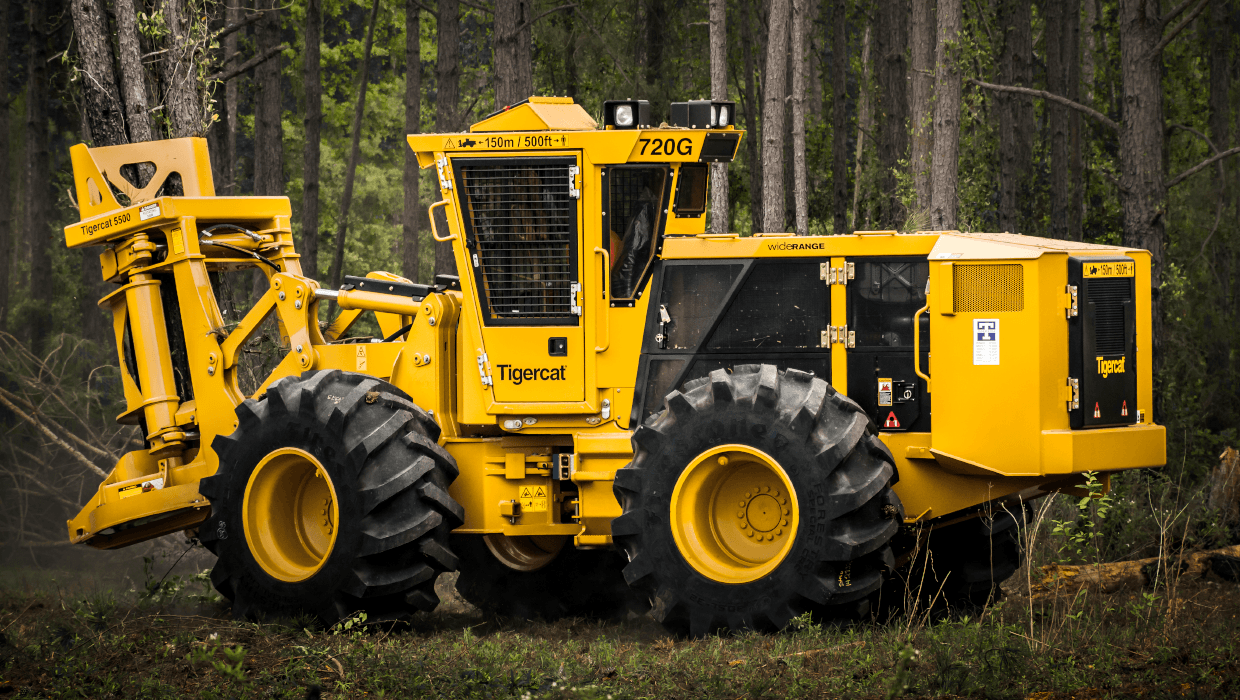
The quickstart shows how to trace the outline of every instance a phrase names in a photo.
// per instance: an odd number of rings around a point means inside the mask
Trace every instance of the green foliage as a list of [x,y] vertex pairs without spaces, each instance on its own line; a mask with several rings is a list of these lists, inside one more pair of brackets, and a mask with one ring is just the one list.
[[1075,507],[1075,518],[1070,520],[1053,520],[1053,534],[1064,539],[1058,550],[1060,554],[1067,553],[1081,561],[1099,562],[1101,551],[1099,541],[1101,525],[1107,518],[1113,504],[1113,498],[1107,491],[1097,472],[1086,472],[1084,488],[1089,494],[1079,499]]

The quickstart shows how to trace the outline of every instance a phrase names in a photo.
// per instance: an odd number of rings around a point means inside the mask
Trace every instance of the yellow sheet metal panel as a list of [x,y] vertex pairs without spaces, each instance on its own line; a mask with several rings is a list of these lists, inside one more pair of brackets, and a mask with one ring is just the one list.
[[664,241],[661,257],[668,259],[780,257],[813,257],[900,256],[927,255],[938,238],[938,234],[916,234],[875,237],[856,235],[791,237],[752,236],[748,237],[715,237],[708,234],[694,237],[673,237]]
[[1147,423],[1114,428],[1097,428],[1086,430],[1047,430],[1042,432],[1042,469],[1048,474],[1090,470],[1106,471],[1163,466],[1166,462],[1166,436],[1164,427]]
[[[930,332],[932,340],[929,375],[934,381],[932,446],[937,450],[1006,474],[1028,474],[1039,465],[1040,383],[1052,381],[1041,376],[1040,361],[1042,350],[1041,316],[1052,311],[1044,310],[1037,292],[1040,281],[1036,259],[1004,262],[1020,271],[1004,273],[1018,280],[1003,296],[994,294],[990,285],[996,275],[994,263],[956,261],[950,269],[957,279],[971,280],[963,293],[974,298],[971,312],[960,309],[961,293],[956,291],[956,314],[951,316],[934,313],[937,299],[931,294]],[[929,266],[932,277],[946,272],[939,265]],[[1066,358],[1066,329],[1063,343],[1056,350]],[[944,288],[932,278],[930,288]],[[1015,296],[1024,297],[1018,305]]]

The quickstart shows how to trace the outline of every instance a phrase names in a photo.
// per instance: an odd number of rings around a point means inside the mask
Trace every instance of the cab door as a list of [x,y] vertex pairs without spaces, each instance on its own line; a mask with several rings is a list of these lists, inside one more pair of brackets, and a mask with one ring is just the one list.
[[486,355],[489,362],[495,402],[503,403],[532,402],[583,402],[585,395],[583,299],[581,292],[581,264],[580,162],[576,155],[491,158],[457,158],[453,163],[461,205],[467,255],[473,270]]

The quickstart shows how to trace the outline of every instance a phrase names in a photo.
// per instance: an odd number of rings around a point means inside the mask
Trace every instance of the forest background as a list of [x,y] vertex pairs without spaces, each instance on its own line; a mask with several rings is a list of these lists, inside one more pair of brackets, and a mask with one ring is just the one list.
[[1004,231],[1151,249],[1154,255],[1156,420],[1168,426],[1169,468],[1140,478],[1181,485],[1200,484],[1240,424],[1240,238],[1237,234],[1240,125],[1240,3],[1227,0],[788,0],[575,0],[87,0],[0,0],[0,155],[0,269],[0,476],[0,543],[28,548],[63,543],[63,524],[138,435],[109,423],[118,397],[110,323],[95,302],[109,290],[100,279],[97,250],[66,250],[62,228],[78,220],[67,150],[80,141],[94,146],[194,135],[209,139],[216,189],[222,194],[288,195],[304,268],[329,284],[344,274],[387,269],[425,283],[452,263],[427,235],[426,206],[435,200],[433,177],[419,177],[406,133],[458,130],[531,94],[571,96],[599,120],[604,99],[647,98],[660,122],[672,101],[707,98],[736,100],[738,126],[749,130],[740,155],[715,182],[711,229],[829,234],[871,229]]

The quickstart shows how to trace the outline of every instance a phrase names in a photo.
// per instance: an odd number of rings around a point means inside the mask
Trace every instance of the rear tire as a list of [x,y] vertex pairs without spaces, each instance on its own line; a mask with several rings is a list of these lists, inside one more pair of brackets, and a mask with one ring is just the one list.
[[912,559],[900,569],[884,592],[884,598],[890,600],[892,612],[906,608],[913,601],[917,601],[920,608],[940,611],[945,608],[963,611],[979,609],[998,599],[1002,592],[1000,585],[1014,574],[1024,562],[1024,551],[1020,536],[1021,531],[1031,518],[1031,505],[1024,503],[1008,510],[1000,508],[973,518],[932,530]]
[[781,372],[771,365],[744,365],[730,373],[721,369],[666,396],[665,410],[651,418],[634,433],[634,461],[616,473],[615,492],[624,512],[612,525],[614,540],[629,556],[624,578],[651,599],[653,617],[675,632],[700,636],[728,629],[779,629],[804,611],[827,617],[868,615],[870,598],[878,591],[893,563],[889,542],[902,519],[903,509],[890,487],[896,478],[893,460],[860,407],[811,374],[791,369]]
[[613,550],[582,550],[574,548],[572,538],[537,538],[463,534],[451,536],[452,548],[460,560],[456,591],[466,600],[485,612],[524,619],[540,619],[551,621],[567,617],[609,618],[621,614],[635,597],[625,582],[622,571],[626,562],[622,554]]
[[417,610],[431,611],[439,602],[433,587],[439,573],[455,569],[457,562],[447,543],[450,530],[463,522],[463,510],[447,493],[458,471],[453,458],[437,445],[438,426],[399,389],[369,376],[326,369],[276,381],[260,400],[247,400],[236,409],[237,429],[229,436],[217,436],[211,446],[218,456],[218,473],[201,481],[200,492],[211,501],[212,512],[199,529],[200,541],[219,558],[210,577],[217,590],[232,601],[234,618],[258,620],[311,614],[328,626],[358,610],[366,612],[369,620],[400,619]]

